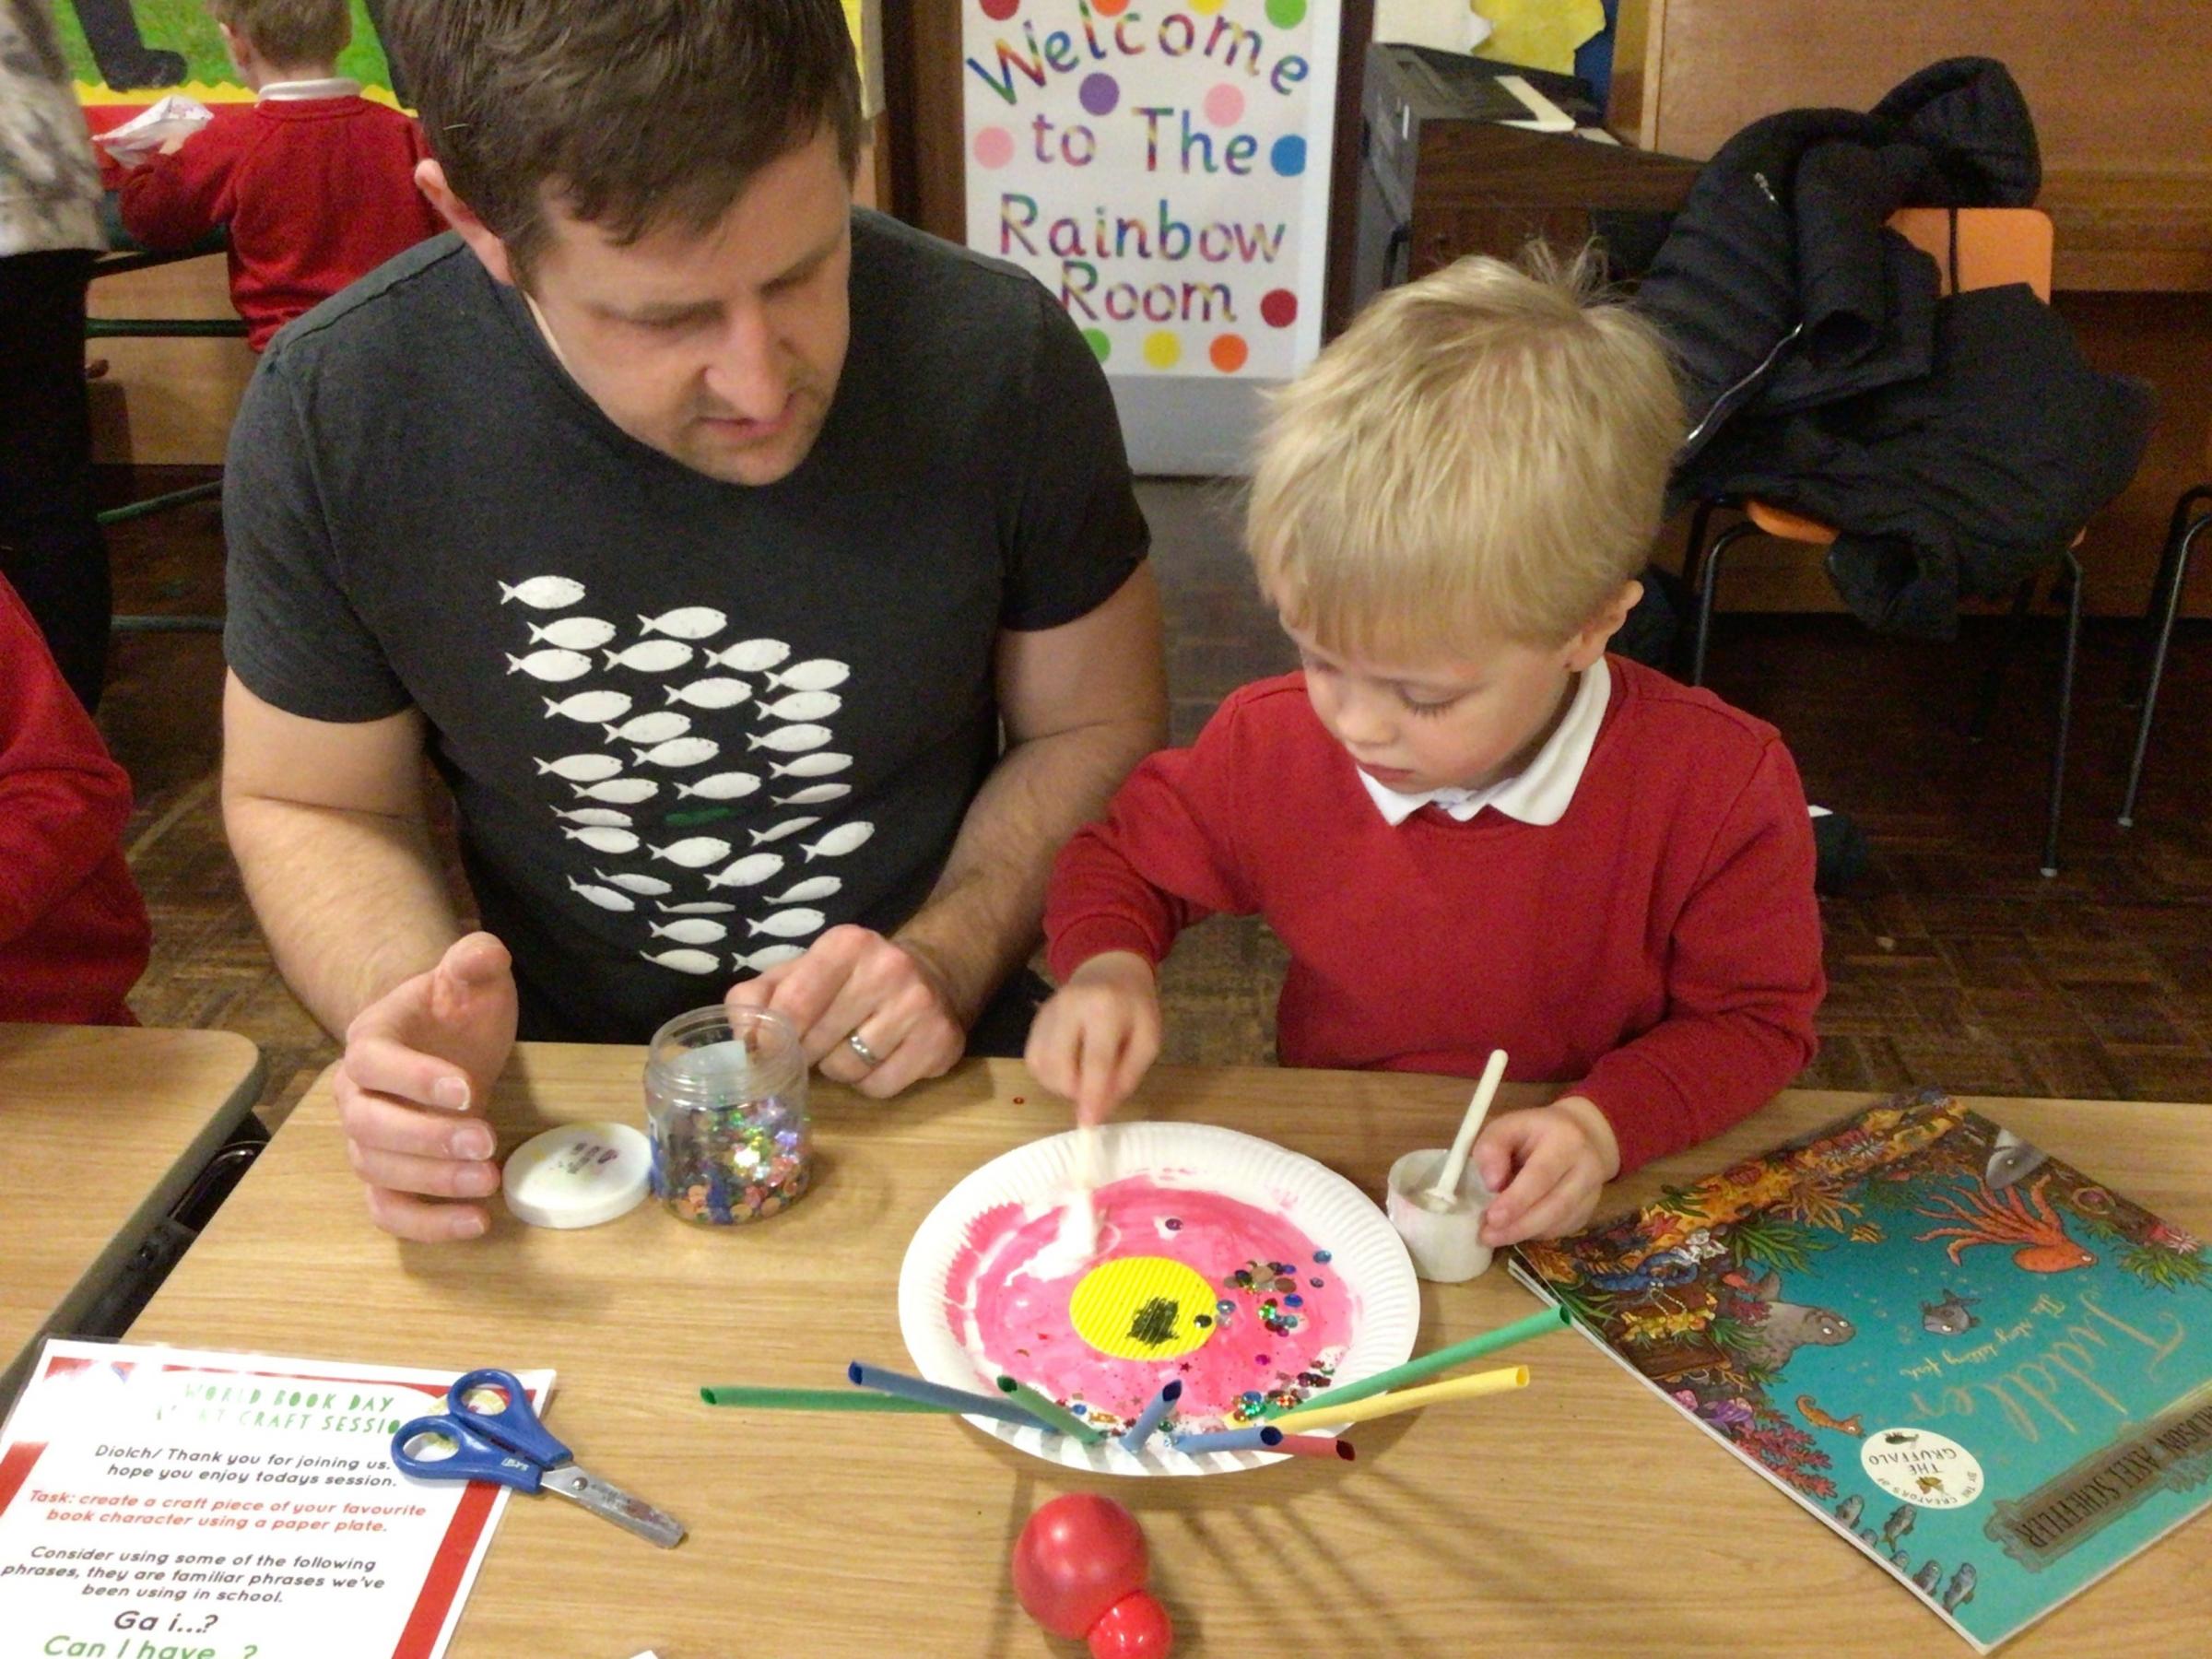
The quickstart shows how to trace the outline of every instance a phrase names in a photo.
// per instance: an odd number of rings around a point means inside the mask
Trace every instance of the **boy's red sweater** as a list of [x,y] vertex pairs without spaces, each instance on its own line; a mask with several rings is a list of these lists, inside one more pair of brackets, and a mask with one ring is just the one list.
[[151,939],[147,912],[124,861],[120,841],[132,806],[129,779],[109,755],[89,717],[61,677],[36,624],[6,581],[0,581],[0,1021],[135,1025],[124,999],[147,964]]
[[1345,753],[1314,717],[1297,674],[1245,687],[1227,700],[1192,747],[1150,757],[1115,796],[1106,822],[1082,830],[1057,860],[1045,919],[1053,971],[1064,980],[1084,959],[1118,948],[1160,961],[1181,928],[1212,912],[1263,914],[1292,958],[1278,1006],[1277,1048],[1285,1065],[1478,1075],[1491,1047],[1508,1050],[1511,1078],[1570,1083],[1604,1111],[1618,1139],[1623,1171],[1705,1139],[1757,1109],[1793,1078],[1815,1052],[1813,1016],[1825,989],[1809,818],[1794,765],[1772,727],[1646,668],[1612,657],[1613,694],[1586,767],[1564,817],[1539,828],[1487,809],[1462,824],[1429,806],[1394,829],[1374,806]]
[[174,152],[128,172],[119,192],[122,221],[132,236],[150,248],[188,247],[218,225],[229,226],[230,295],[257,353],[279,327],[407,248],[444,229],[443,221],[414,182],[413,169],[428,151],[413,119],[357,95],[218,107],[213,121]]

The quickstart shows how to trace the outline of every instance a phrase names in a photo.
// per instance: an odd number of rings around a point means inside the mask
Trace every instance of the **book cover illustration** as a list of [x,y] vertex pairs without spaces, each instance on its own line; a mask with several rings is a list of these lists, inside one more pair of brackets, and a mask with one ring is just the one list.
[[2212,1262],[2196,1238],[1934,1090],[1879,1104],[1575,1237],[1519,1247],[1512,1271],[1538,1292],[1568,1304],[1586,1332],[1690,1418],[1887,1569],[1984,1653],[2212,1502]]

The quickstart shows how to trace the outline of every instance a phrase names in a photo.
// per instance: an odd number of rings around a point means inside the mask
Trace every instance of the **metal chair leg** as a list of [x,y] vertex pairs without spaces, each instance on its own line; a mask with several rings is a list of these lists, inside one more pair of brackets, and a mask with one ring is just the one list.
[[1984,739],[2000,697],[2001,688],[2022,630],[2022,622],[2031,608],[2038,579],[2032,576],[2021,583],[2015,592],[2010,622],[2001,635],[1985,672],[1969,729],[1969,741],[1978,744]]
[[1686,583],[1694,585],[1712,513],[1722,504],[1717,499],[1708,499],[1699,502],[1693,514],[1686,544],[1682,564],[1682,575]]
[[[2125,789],[2118,821],[2122,828],[2131,828],[2166,658],[2194,543],[2212,523],[2212,513],[2206,513],[2183,529],[2177,522],[2178,535],[2171,539],[2161,564],[2158,586],[2153,590],[2152,609],[2158,619]],[[2201,487],[2183,498],[2184,504],[2193,497],[2212,498],[2212,488]]]
[[[1681,578],[1686,590],[1694,596],[1697,591],[1705,547],[1705,539],[1711,517],[1720,501],[1712,499],[1699,500],[1694,511],[1684,549],[1680,569]],[[1677,665],[1683,664],[1684,648],[1677,638],[1672,654]]]
[[219,498],[223,486],[219,478],[100,512],[96,516],[100,525],[106,527],[159,512],[202,500]]
[[2058,873],[2058,847],[2072,700],[2081,619],[2083,582],[2081,568],[2071,547],[2062,555],[2062,563],[2069,587],[2064,651],[2062,660],[2041,875],[2053,878]]
[[190,319],[170,318],[133,319],[97,317],[87,319],[87,339],[159,337],[199,338],[244,338],[247,333],[246,324],[239,319]]
[[2131,664],[2123,694],[2124,706],[2136,707],[2144,697],[2149,677],[2146,668],[2150,655],[2148,637],[2158,613],[2160,596],[2166,593],[2168,584],[2175,580],[2176,564],[2181,560],[2183,541],[2190,532],[2192,509],[2201,502],[2212,502],[2212,482],[2187,488],[2178,499],[2170,521],[2169,533],[2161,546],[2161,555],[2144,618],[2145,648],[2138,649]]
[[[99,512],[98,522],[103,528],[160,512],[203,500],[219,499],[223,488],[222,479],[218,478]],[[111,631],[117,633],[176,632],[222,632],[225,619],[218,615],[117,615],[111,618]]]
[[1747,521],[1730,526],[1714,538],[1698,574],[1697,594],[1698,606],[1688,684],[1695,687],[1703,685],[1714,603],[1724,558],[1729,548],[1746,537],[1759,533],[1756,525]]
[[223,633],[225,627],[223,617],[194,614],[169,615],[145,614],[141,615],[117,615],[111,619],[111,631],[114,633]]

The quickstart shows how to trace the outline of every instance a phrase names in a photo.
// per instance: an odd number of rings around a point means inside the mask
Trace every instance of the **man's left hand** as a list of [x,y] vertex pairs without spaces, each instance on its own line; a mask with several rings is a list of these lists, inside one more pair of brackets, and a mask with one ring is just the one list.
[[878,1100],[895,1095],[914,1082],[944,1074],[966,1051],[966,1022],[956,1009],[939,970],[916,949],[864,927],[847,924],[826,931],[802,957],[778,964],[731,989],[725,1001],[732,1007],[766,1007],[782,1015],[801,1032],[806,1058],[825,1076]]

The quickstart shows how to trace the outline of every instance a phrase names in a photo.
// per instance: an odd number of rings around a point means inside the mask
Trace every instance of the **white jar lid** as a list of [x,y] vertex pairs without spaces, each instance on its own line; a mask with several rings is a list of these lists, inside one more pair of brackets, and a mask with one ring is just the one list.
[[626,1214],[645,1197],[649,1182],[651,1153],[648,1138],[635,1127],[622,1123],[587,1121],[563,1125],[537,1135],[513,1152],[504,1165],[503,1190],[509,1210],[526,1224],[551,1229],[579,1229],[597,1225]]

